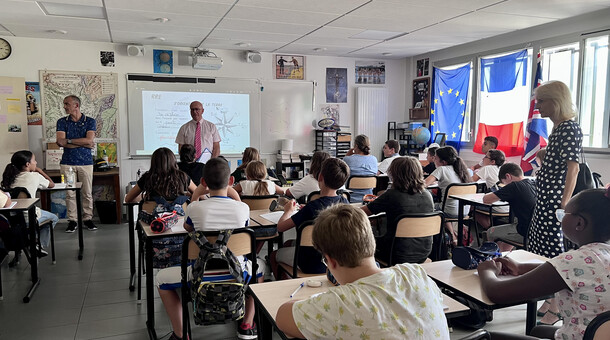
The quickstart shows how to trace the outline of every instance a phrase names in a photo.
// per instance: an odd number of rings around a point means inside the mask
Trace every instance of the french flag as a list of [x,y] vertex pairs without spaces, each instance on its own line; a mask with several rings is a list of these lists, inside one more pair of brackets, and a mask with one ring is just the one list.
[[527,49],[518,52],[498,57],[481,59],[481,87],[480,98],[481,112],[473,152],[482,153],[482,145],[486,136],[495,136],[499,142],[497,149],[504,151],[507,156],[521,156],[524,151],[524,128],[526,120],[527,101],[517,100],[521,98],[529,98],[530,90],[527,85],[527,74],[528,58]]
[[[537,152],[542,148],[546,147],[548,137],[546,120],[542,118],[539,112],[535,107],[535,99],[532,91],[528,120],[524,140],[526,146],[521,161],[521,167],[523,170],[525,175],[531,175],[535,169],[539,168],[540,164],[535,161]],[[536,76],[536,80],[533,86],[533,90],[542,83],[541,66],[541,56],[539,52],[538,54]]]

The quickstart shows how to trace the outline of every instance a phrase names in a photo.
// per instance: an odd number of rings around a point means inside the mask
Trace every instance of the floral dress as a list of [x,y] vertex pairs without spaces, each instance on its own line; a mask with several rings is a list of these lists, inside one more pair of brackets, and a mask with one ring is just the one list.
[[578,124],[570,119],[557,125],[550,136],[546,154],[541,168],[538,172],[536,180],[538,195],[531,225],[529,230],[527,247],[528,251],[550,258],[557,256],[564,252],[564,240],[560,222],[555,218],[555,211],[560,208],[564,190],[567,171],[567,161],[579,161],[582,144],[582,132]]

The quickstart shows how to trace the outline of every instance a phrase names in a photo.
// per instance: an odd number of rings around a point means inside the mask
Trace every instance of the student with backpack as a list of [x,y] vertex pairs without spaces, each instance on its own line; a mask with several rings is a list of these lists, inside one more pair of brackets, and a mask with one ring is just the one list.
[[276,318],[277,327],[290,337],[313,339],[435,339],[446,340],[450,339],[447,321],[444,315],[442,294],[439,288],[426,274],[421,266],[414,264],[401,264],[385,269],[378,268],[374,258],[375,242],[368,218],[362,210],[350,205],[335,205],[321,212],[315,222],[312,237],[314,246],[322,255],[323,262],[340,285],[336,287],[332,287],[326,292],[301,300],[294,300],[284,303],[278,310]]
[[[519,263],[507,257],[503,257],[481,263],[477,267],[483,290],[490,300],[499,304],[509,304],[519,301],[531,300],[555,294],[555,300],[558,300],[559,314],[565,317],[562,327],[538,326],[533,329],[530,337],[511,334],[493,334],[491,339],[537,339],[538,337],[548,339],[582,339],[587,325],[598,315],[607,310],[610,305],[610,278],[608,274],[610,270],[610,188],[585,190],[571,198],[564,209],[556,209],[554,218],[560,222],[563,234],[581,248],[560,254],[544,263]],[[498,276],[511,276],[502,278]]]
[[[186,209],[184,228],[190,232],[195,230],[206,231],[216,231],[247,227],[249,219],[249,207],[244,203],[233,200],[227,196],[227,190],[233,183],[228,163],[222,158],[211,158],[206,164],[201,181],[202,186],[209,188],[210,198],[200,201],[192,202]],[[176,289],[180,288],[181,274],[181,268],[177,266],[160,270],[156,277],[159,293],[171,322],[173,331],[170,340],[182,339],[178,336],[182,334],[182,307]],[[238,339],[257,339],[257,334],[256,326],[253,321],[254,315],[254,302],[252,297],[248,297],[246,301],[246,311],[238,330]],[[251,265],[243,257],[239,259],[243,271],[247,273]],[[263,261],[257,261],[259,270],[256,277],[262,280],[262,274],[265,266]],[[190,281],[192,278],[192,272],[189,268]]]
[[284,194],[284,189],[273,182],[267,179],[267,170],[264,164],[260,161],[251,161],[246,168],[246,180],[242,180],[233,188],[242,195],[249,196],[263,196],[277,194]]
[[[27,150],[22,150],[14,153],[11,159],[11,163],[7,164],[2,179],[2,187],[8,189],[22,187],[26,189],[31,197],[36,197],[36,191],[40,188],[52,188],[56,185],[51,178],[41,169],[37,166],[37,162],[34,154]],[[51,221],[51,226],[47,223],[40,231],[40,241],[41,247],[39,250],[39,256],[45,256],[49,254],[43,249],[48,247],[50,242],[50,228],[54,228],[60,219],[54,214],[36,207],[37,220],[40,222],[45,221]]]
[[[292,228],[298,227],[304,222],[313,220],[318,216],[319,212],[332,205],[343,203],[345,204],[349,203],[342,195],[338,195],[337,191],[345,182],[349,176],[349,169],[346,163],[337,158],[329,158],[323,162],[318,179],[320,190],[320,198],[309,202],[301,209],[298,212],[294,213],[297,203],[293,200],[284,205],[284,214],[280,217],[277,227],[279,232],[284,232]],[[302,247],[299,253],[299,267],[305,273],[324,273],[325,269],[321,262],[320,254],[316,250],[311,247]],[[288,240],[284,246],[271,254],[270,259],[273,272],[276,279],[280,279],[278,271],[278,262],[292,265],[294,258],[295,248],[293,244],[295,240]]]

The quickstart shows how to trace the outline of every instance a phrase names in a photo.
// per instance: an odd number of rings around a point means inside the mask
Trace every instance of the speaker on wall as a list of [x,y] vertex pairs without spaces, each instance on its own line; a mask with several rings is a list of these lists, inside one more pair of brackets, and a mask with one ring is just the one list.
[[260,52],[252,51],[247,51],[246,54],[246,61],[249,63],[261,63],[262,59],[261,53]]
[[144,54],[144,47],[140,45],[128,45],[127,48],[127,52],[128,56],[143,56]]

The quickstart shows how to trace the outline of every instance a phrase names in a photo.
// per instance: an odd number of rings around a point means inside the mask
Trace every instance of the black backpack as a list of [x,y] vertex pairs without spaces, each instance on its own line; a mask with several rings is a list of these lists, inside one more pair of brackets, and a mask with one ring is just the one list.
[[[190,238],[198,245],[200,250],[199,255],[192,268],[193,279],[190,283],[190,294],[193,301],[194,324],[201,325],[223,324],[227,322],[242,319],[245,313],[245,293],[247,289],[249,279],[244,279],[241,265],[235,256],[227,247],[227,242],[233,230],[222,230],[213,245],[208,241],[203,232],[199,231],[190,234]],[[204,281],[204,273],[208,278],[213,275],[220,277],[218,281]],[[210,274],[210,268],[214,270],[215,274]],[[186,282],[188,278],[184,277],[182,281]]]

